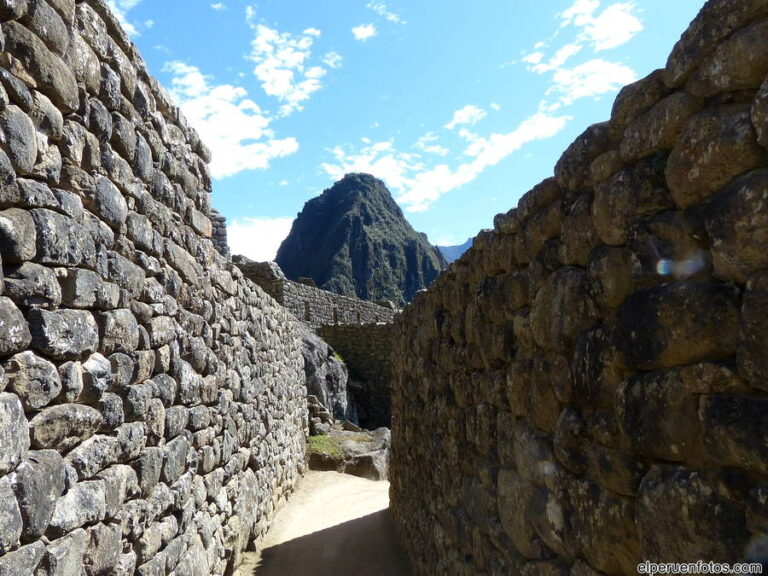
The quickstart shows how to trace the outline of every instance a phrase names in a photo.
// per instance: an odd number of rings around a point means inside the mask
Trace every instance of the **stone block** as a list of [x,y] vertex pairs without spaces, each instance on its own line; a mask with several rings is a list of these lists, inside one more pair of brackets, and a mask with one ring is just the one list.
[[751,122],[749,105],[731,104],[709,108],[690,118],[668,158],[665,173],[671,193],[677,205],[684,209],[706,199],[737,176],[764,165],[766,159],[765,152],[758,144]]
[[763,20],[737,31],[725,41],[715,47],[714,51],[704,59],[687,83],[686,88],[692,95],[705,98],[715,96],[719,94],[744,90],[753,90],[759,87],[768,72],[768,46],[764,41],[768,31],[768,21]]
[[702,397],[701,413],[704,432],[704,442],[709,456],[720,465],[736,467],[760,474],[768,473],[768,448],[762,440],[761,430],[768,415],[768,400],[753,396],[721,394],[723,395],[707,395]]
[[79,574],[82,568],[87,539],[85,530],[78,529],[73,532],[61,538],[52,541],[46,548],[44,558],[41,564],[45,571],[43,573],[47,576],[68,576]]
[[45,552],[45,545],[39,541],[19,548],[0,557],[0,573],[9,576],[26,576],[31,575],[41,561]]
[[76,266],[81,264],[94,265],[96,257],[96,248],[91,227],[57,212],[42,208],[32,210],[31,213],[34,220],[36,232],[37,252],[36,261],[42,264],[69,266]]
[[20,398],[25,409],[30,411],[42,409],[58,396],[62,389],[60,377],[55,365],[29,351],[13,355],[4,365],[5,373],[9,383],[9,389]]
[[735,3],[728,0],[714,0],[705,5],[674,47],[668,59],[664,74],[665,83],[672,88],[681,86],[699,66],[707,55],[711,53],[723,40],[752,21],[768,13],[768,9],[762,0],[743,0]]
[[87,576],[99,576],[112,574],[122,552],[122,532],[119,524],[104,524],[100,523],[87,529],[87,544],[84,556],[84,566]]
[[531,321],[533,337],[538,345],[545,349],[559,351],[564,350],[573,345],[582,330],[590,327],[596,321],[596,311],[587,289],[587,278],[583,270],[565,267],[558,270],[549,276],[541,290],[536,294],[531,311]]
[[33,446],[39,449],[54,448],[62,452],[67,452],[84,440],[92,436],[100,427],[102,423],[102,415],[96,409],[80,404],[63,404],[44,409],[29,422],[29,435]]
[[16,208],[0,211],[0,255],[5,264],[20,263],[34,258],[37,253],[35,223],[29,212]]
[[5,22],[2,27],[6,37],[6,50],[12,53],[20,62],[24,69],[35,81],[38,89],[50,98],[52,102],[64,112],[69,113],[76,111],[79,106],[79,97],[75,77],[60,58],[49,50],[41,40],[27,28],[16,22]]
[[53,513],[55,503],[65,490],[65,469],[64,462],[59,453],[53,450],[31,451],[27,459],[21,463],[11,478],[23,521],[24,525],[22,537],[27,542],[40,538],[45,533]]
[[32,339],[29,327],[24,317],[13,301],[6,297],[0,297],[0,356],[7,356],[23,350],[28,347]]
[[105,481],[106,518],[112,518],[116,517],[124,503],[128,499],[139,495],[139,484],[137,475],[133,468],[122,464],[118,464],[110,467],[98,473],[97,478]]
[[688,459],[700,436],[701,430],[698,413],[699,401],[698,396],[691,394],[680,380],[675,370],[665,372],[656,372],[634,376],[622,383],[617,396],[617,418],[622,431],[636,452],[641,455],[671,461],[683,461]]
[[591,125],[569,146],[558,161],[555,167],[555,179],[560,187],[573,191],[579,191],[590,184],[585,177],[589,173],[584,168],[590,164],[595,158],[609,149],[612,143],[611,135],[608,122]]
[[498,506],[499,514],[503,528],[519,552],[527,558],[534,559],[545,558],[550,553],[539,537],[529,519],[532,514],[532,507],[534,499],[539,490],[523,478],[513,470],[500,470],[498,477]]
[[[18,544],[22,531],[23,526],[21,513],[15,496],[12,487],[11,478],[6,476],[0,479],[0,554],[5,554],[12,549]],[[4,556],[0,556],[1,561]]]
[[4,294],[13,300],[18,306],[29,307],[37,307],[49,309],[58,307],[62,299],[61,290],[55,272],[50,268],[30,262],[26,262],[20,266],[12,266],[6,271],[4,283],[5,287]]
[[719,478],[710,479],[703,472],[683,467],[669,466],[654,466],[644,478],[638,491],[635,515],[644,557],[649,558],[675,558],[675,562],[695,562],[702,559],[715,559],[719,562],[736,562],[742,557],[743,545],[748,539],[746,531],[744,510],[731,501],[719,487]]
[[35,309],[29,312],[29,317],[32,334],[32,346],[37,350],[56,359],[74,360],[96,351],[99,343],[98,328],[92,314],[88,311],[72,310],[64,310],[48,311]]
[[683,92],[675,92],[659,101],[647,111],[637,117],[626,129],[619,148],[622,158],[627,161],[635,160],[656,154],[662,155],[671,150],[674,146],[689,117],[700,108],[699,102]]
[[672,208],[674,204],[663,175],[663,165],[651,159],[644,159],[632,166],[618,172],[601,184],[596,187],[593,207],[594,223],[598,235],[604,243],[617,246],[626,244],[631,225],[639,219]]
[[119,289],[117,285],[105,282],[94,271],[78,268],[69,268],[59,276],[63,304],[69,307],[80,309],[84,308],[111,309],[117,307],[119,298]]
[[138,324],[134,316],[129,309],[118,309],[104,312],[97,314],[97,321],[99,328],[101,343],[101,350],[106,354],[110,354],[114,352],[121,352],[129,354],[133,353],[137,349],[139,341],[139,335]]
[[710,204],[705,217],[706,230],[712,241],[712,254],[714,270],[717,276],[726,281],[745,283],[754,273],[762,271],[768,266],[768,210],[768,170],[761,169],[752,171],[737,178],[724,187]]
[[83,442],[67,454],[66,461],[74,467],[80,480],[86,480],[91,478],[101,471],[115,464],[118,460],[118,440],[115,436],[98,435],[94,435]]
[[30,174],[33,170],[37,156],[37,141],[34,126],[31,119],[17,105],[11,104],[0,112],[0,128],[3,134],[2,148],[7,155],[17,173],[21,175]]
[[742,300],[740,337],[737,352],[737,363],[739,375],[755,387],[764,390],[768,390],[768,318],[765,313],[768,308],[768,274],[759,274],[748,281]]
[[61,536],[88,524],[102,521],[105,517],[106,512],[105,485],[103,480],[97,480],[76,483],[57,501],[51,521],[49,531],[52,536]]
[[15,394],[5,393],[0,393],[0,474],[6,474],[14,469],[27,457],[27,453],[30,446],[30,432],[20,399]]
[[618,310],[614,337],[616,346],[622,354],[624,363],[631,368],[649,370],[702,361],[720,360],[735,354],[735,347],[738,334],[738,312],[735,292],[726,284],[708,284],[692,282],[672,282],[654,289],[640,291],[627,298]]

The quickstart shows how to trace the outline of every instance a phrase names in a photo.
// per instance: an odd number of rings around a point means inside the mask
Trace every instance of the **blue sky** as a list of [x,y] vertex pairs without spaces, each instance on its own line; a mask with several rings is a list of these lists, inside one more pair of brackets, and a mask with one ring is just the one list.
[[700,0],[551,0],[540,2],[517,0],[389,0],[334,0],[109,0],[155,76],[166,87],[213,152],[213,203],[228,220],[231,249],[259,260],[271,259],[302,205],[349,171],[366,171],[384,180],[413,226],[437,244],[458,244],[492,224],[493,215],[515,206],[520,196],[551,173],[563,149],[590,124],[608,119],[612,102],[620,87],[664,65],[670,49],[704,3]]

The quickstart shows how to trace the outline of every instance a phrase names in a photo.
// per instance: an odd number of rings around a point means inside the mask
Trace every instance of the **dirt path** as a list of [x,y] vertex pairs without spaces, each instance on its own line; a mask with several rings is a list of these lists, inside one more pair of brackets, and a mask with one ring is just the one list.
[[309,471],[287,504],[279,511],[259,553],[247,554],[239,571],[239,576],[388,576],[408,576],[410,572],[395,536],[388,508],[388,482],[375,482],[335,472]]

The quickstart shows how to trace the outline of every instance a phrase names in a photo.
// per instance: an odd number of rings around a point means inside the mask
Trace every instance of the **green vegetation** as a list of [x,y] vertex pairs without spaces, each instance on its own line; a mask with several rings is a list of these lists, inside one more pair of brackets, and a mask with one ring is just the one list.
[[320,436],[310,436],[307,449],[309,454],[313,453],[326,455],[332,458],[343,458],[343,453],[341,448],[336,439],[335,439],[330,436],[322,435]]

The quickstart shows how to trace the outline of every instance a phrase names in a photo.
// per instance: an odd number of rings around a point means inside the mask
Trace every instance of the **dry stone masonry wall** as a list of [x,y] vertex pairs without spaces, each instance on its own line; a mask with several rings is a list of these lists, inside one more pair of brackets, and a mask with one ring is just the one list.
[[337,294],[312,286],[288,280],[278,265],[273,262],[254,262],[242,256],[235,256],[234,261],[246,277],[257,284],[299,319],[313,328],[330,325],[343,324],[357,324],[390,323],[397,312],[393,306],[386,306]]
[[339,353],[352,373],[352,377],[358,377],[364,384],[362,390],[356,391],[355,398],[363,410],[359,416],[361,423],[370,429],[383,426],[391,427],[391,414],[392,350],[394,331],[394,324],[369,324],[367,325],[347,325],[325,326],[318,329],[318,334]]
[[633,574],[643,559],[658,562],[766,560],[768,537],[768,454],[765,423],[768,412],[768,4],[765,0],[710,0],[674,48],[665,68],[620,91],[610,121],[590,127],[567,149],[550,177],[524,196],[516,209],[496,218],[494,231],[481,234],[474,247],[403,311],[394,348],[392,495],[396,523],[419,575],[565,575]]
[[211,240],[209,153],[152,76],[101,0],[0,0],[0,288],[0,575],[218,575],[234,568],[245,545],[266,530],[273,510],[304,468],[306,396],[298,326],[282,308],[217,252]]

